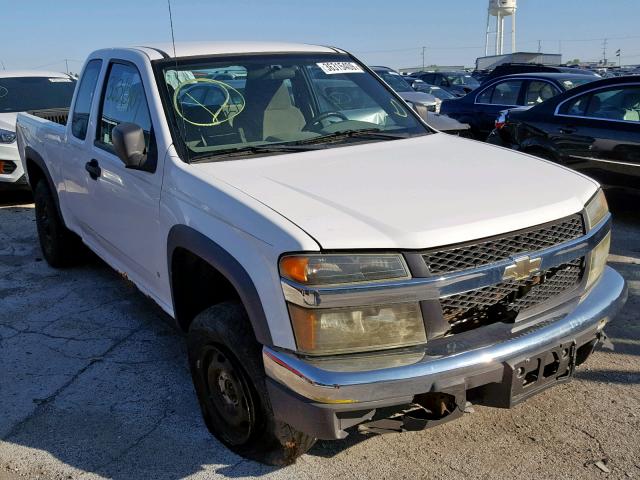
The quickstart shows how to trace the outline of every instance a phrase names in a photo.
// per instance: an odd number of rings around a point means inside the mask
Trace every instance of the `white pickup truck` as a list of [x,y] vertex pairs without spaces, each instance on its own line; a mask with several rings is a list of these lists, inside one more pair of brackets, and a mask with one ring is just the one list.
[[610,214],[602,191],[592,179],[534,157],[433,131],[392,90],[355,57],[337,48],[295,44],[209,43],[108,49],[91,54],[84,67],[65,126],[27,113],[18,115],[17,132],[21,158],[35,194],[37,228],[45,259],[56,269],[79,261],[79,246],[86,245],[148,295],[187,332],[190,367],[206,425],[227,446],[246,457],[273,464],[287,464],[306,451],[317,439],[342,439],[356,424],[374,424],[380,416],[398,412],[391,420],[398,430],[428,427],[460,416],[467,401],[507,408],[552,385],[567,381],[604,337],[603,328],[625,301],[626,287],[620,275],[605,265],[610,243]]

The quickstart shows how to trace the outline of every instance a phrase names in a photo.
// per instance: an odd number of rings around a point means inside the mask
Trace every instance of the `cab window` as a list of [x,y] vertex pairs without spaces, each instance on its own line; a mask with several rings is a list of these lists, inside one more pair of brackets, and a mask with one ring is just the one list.
[[91,108],[98,78],[102,64],[102,60],[95,59],[88,62],[83,73],[78,89],[73,111],[71,126],[73,136],[81,140],[85,140],[86,136]]
[[123,122],[136,124],[141,127],[144,132],[147,149],[149,148],[152,128],[149,111],[141,78],[137,68],[131,64],[119,63],[112,63],[108,73],[101,104],[96,141],[96,145],[111,151],[112,145],[112,132],[114,127]]

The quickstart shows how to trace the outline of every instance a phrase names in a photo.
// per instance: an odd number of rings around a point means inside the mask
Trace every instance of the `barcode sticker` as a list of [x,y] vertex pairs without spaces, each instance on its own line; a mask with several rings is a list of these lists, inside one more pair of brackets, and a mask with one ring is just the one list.
[[357,64],[353,62],[322,62],[317,64],[317,66],[320,67],[325,74],[334,74],[357,73],[364,73],[363,69]]

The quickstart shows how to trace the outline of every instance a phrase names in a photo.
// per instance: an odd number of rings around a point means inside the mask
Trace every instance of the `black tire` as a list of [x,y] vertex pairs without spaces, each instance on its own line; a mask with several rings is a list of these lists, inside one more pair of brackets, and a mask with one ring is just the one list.
[[40,246],[45,259],[50,266],[56,268],[62,268],[75,265],[85,258],[85,249],[79,237],[67,229],[57,210],[52,193],[46,181],[42,178],[36,185],[33,191],[35,207],[36,223]]
[[210,432],[230,449],[243,457],[270,465],[282,466],[294,463],[297,458],[313,446],[315,439],[274,418],[266,386],[260,346],[256,341],[244,308],[239,302],[225,302],[206,309],[195,318],[190,327],[187,339],[190,368],[195,388],[206,425]]

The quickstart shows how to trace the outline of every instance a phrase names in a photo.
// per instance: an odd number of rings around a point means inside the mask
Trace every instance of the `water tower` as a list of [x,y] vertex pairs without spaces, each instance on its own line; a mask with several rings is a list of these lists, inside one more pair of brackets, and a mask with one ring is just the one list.
[[[504,52],[504,21],[505,17],[511,17],[511,51],[513,54],[516,50],[516,44],[515,40],[516,30],[515,22],[516,12],[516,0],[489,0],[487,19],[487,25],[485,49],[485,56],[488,55],[489,41],[490,35],[494,33],[496,38],[495,45],[495,55],[502,55]],[[494,31],[491,30],[491,18],[496,17],[496,26]]]

